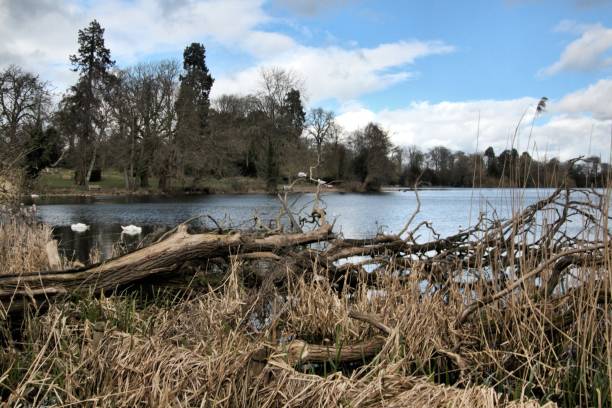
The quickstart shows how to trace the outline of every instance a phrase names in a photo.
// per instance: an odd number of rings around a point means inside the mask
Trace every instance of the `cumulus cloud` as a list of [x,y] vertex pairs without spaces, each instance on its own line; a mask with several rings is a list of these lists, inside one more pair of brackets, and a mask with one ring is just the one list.
[[[537,119],[531,137],[529,136],[534,112],[539,99],[528,97],[506,100],[482,100],[432,103],[427,101],[413,102],[401,109],[386,109],[375,112],[355,103],[347,104],[337,118],[339,122],[348,132],[361,127],[371,121],[378,122],[389,131],[393,142],[398,145],[417,145],[425,150],[438,145],[467,152],[481,151],[492,145],[497,152],[513,146],[520,151],[528,150],[532,155],[540,158],[556,156],[566,159],[585,154],[601,154],[607,158],[610,147],[612,111],[606,103],[612,85],[612,81],[602,80],[587,88],[567,95],[559,100],[549,102],[549,111]],[[516,139],[513,135],[522,116],[523,117]]]
[[344,6],[357,1],[353,0],[275,0],[274,3],[282,7],[289,9],[298,14],[308,16],[313,16],[322,13],[339,6]]
[[561,112],[572,113],[591,114],[595,119],[608,120],[612,119],[612,105],[609,100],[612,96],[612,79],[603,79],[585,88],[571,93],[563,97],[558,103],[555,109]]
[[580,37],[568,44],[557,61],[548,67],[541,70],[540,74],[547,75],[553,75],[563,71],[577,71],[585,72],[610,67],[612,66],[612,57],[609,51],[612,50],[612,29],[605,27],[600,24],[586,26],[574,24],[572,22],[564,21],[557,27],[557,30],[570,31],[581,31]]
[[277,67],[293,71],[304,80],[307,87],[305,91],[312,103],[332,98],[342,101],[348,101],[365,94],[383,89],[410,78],[415,74],[406,68],[420,58],[432,55],[449,53],[455,49],[451,46],[441,42],[402,41],[380,45],[372,48],[359,48],[347,49],[333,46],[320,48],[301,46],[295,46],[292,50],[261,61],[258,65],[232,75],[217,78],[216,87],[213,91],[215,96],[225,93],[252,93],[257,84],[261,69],[265,67]]
[[472,151],[476,150],[476,138],[478,131],[478,121],[480,116],[480,135],[478,143],[482,146],[494,144],[500,147],[509,138],[520,118],[529,106],[533,106],[537,101],[533,98],[521,98],[506,101],[488,100],[431,103],[427,101],[412,102],[407,107],[398,109],[385,109],[378,112],[372,112],[364,108],[349,108],[339,115],[338,120],[343,127],[349,131],[363,126],[371,120],[381,123],[390,133],[394,143],[401,145],[416,144],[425,148],[443,145],[455,150]]
[[273,19],[263,11],[263,0],[154,0],[118,0],[96,1],[86,3],[74,1],[59,2],[51,0],[0,0],[0,36],[3,40],[0,44],[0,65],[16,63],[38,72],[46,71],[48,79],[61,79],[60,70],[67,70],[68,55],[75,52],[77,31],[94,18],[98,19],[106,30],[105,37],[114,57],[125,63],[134,63],[145,54],[179,51],[190,41],[214,42],[231,49],[242,51],[256,58],[264,58],[273,54],[286,51],[295,45],[294,39],[280,33],[264,31],[260,28]]
[[[411,77],[415,73],[405,68],[419,58],[453,51],[452,47],[441,42],[401,41],[370,48],[314,47],[301,45],[288,35],[264,29],[267,23],[279,22],[265,12],[265,0],[111,0],[86,2],[71,0],[60,2],[49,0],[3,0],[0,4],[0,66],[15,63],[35,72],[41,72],[45,78],[57,83],[60,89],[71,83],[73,79],[68,70],[68,55],[75,52],[77,31],[94,18],[98,19],[106,30],[105,38],[114,58],[119,60],[123,65],[135,63],[148,55],[179,51],[190,41],[199,41],[251,56],[255,61],[250,68],[228,74],[214,73],[217,80],[213,89],[214,94],[251,92],[258,81],[260,68],[274,66],[294,70],[308,85],[307,93],[315,101],[330,98],[345,100],[388,87]],[[287,5],[317,9],[344,2],[339,0],[329,2],[285,0]]]

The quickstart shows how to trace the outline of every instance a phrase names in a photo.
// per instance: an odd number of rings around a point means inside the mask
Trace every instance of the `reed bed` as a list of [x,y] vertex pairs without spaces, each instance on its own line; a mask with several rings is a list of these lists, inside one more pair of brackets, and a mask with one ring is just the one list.
[[[308,283],[296,276],[296,285],[286,293],[293,300],[283,302],[275,296],[281,310],[266,324],[260,321],[249,321],[249,316],[261,306],[258,294],[242,286],[238,277],[240,265],[236,263],[224,284],[205,293],[169,302],[166,306],[151,304],[144,306],[137,296],[81,297],[53,305],[44,315],[24,320],[20,338],[1,352],[3,393],[8,406],[28,405],[65,406],[73,405],[127,407],[137,406],[312,407],[336,406],[353,407],[449,406],[468,407],[534,407],[540,404],[525,398],[513,401],[489,387],[475,385],[455,386],[436,383],[432,376],[411,368],[415,360],[426,361],[434,352],[427,343],[443,342],[443,336],[431,326],[428,341],[398,342],[398,337],[388,339],[377,359],[360,362],[356,367],[328,366],[325,375],[322,367],[289,364],[283,345],[298,335],[301,328],[312,327],[309,336],[312,340],[330,337],[331,345],[375,335],[370,325],[349,318],[353,306],[371,312],[380,312],[390,307],[396,310],[395,316],[402,316],[402,331],[431,322],[431,303],[419,307],[402,300],[400,294],[372,303],[364,293],[349,303],[338,301],[338,294],[324,284]],[[325,302],[329,318],[319,319],[321,301]],[[402,295],[415,290],[402,286]],[[264,364],[262,356],[269,356]]]
[[32,271],[45,270],[49,268],[49,260],[46,246],[48,242],[52,241],[52,230],[49,226],[38,224],[20,217],[11,217],[5,222],[0,222],[0,275],[5,275],[18,273],[26,271]]

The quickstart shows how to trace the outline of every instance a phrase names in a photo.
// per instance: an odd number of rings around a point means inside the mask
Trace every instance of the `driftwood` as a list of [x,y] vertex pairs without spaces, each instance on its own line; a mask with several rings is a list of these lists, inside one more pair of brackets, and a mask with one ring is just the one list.
[[380,352],[385,343],[385,339],[381,337],[376,337],[360,343],[344,345],[343,344],[321,345],[313,345],[301,340],[295,340],[288,344],[285,353],[281,352],[279,356],[287,359],[288,363],[292,365],[308,363],[317,363],[330,362],[343,363],[364,361],[374,356]]

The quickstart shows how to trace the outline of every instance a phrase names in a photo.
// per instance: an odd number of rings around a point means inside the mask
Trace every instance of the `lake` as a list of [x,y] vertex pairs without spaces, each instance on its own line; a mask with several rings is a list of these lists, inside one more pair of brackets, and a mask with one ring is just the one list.
[[[60,242],[60,248],[70,257],[83,261],[87,260],[92,249],[97,248],[104,259],[112,254],[113,245],[122,244],[132,247],[146,235],[159,227],[172,227],[184,221],[199,215],[209,215],[223,225],[248,228],[253,226],[253,218],[256,214],[263,220],[274,219],[281,205],[275,196],[262,194],[244,194],[240,195],[198,195],[174,197],[119,197],[115,196],[88,198],[62,197],[39,198],[35,200],[40,221],[54,226],[54,234]],[[554,190],[546,189],[427,189],[419,191],[421,210],[413,224],[423,220],[431,221],[437,232],[443,235],[451,234],[474,223],[481,211],[502,218],[550,194]],[[323,198],[329,220],[335,220],[335,231],[352,238],[372,236],[378,232],[398,232],[416,208],[417,202],[415,192],[399,190],[374,194],[342,193],[326,193]],[[142,226],[144,233],[134,236],[121,235],[121,225],[131,225]],[[306,205],[312,200],[312,194],[292,195],[289,202],[296,201],[296,209]],[[82,233],[71,231],[70,224],[83,223],[90,226],[89,230]],[[203,226],[214,229],[214,224],[208,219],[202,219]],[[432,237],[430,232],[423,230],[421,241]]]

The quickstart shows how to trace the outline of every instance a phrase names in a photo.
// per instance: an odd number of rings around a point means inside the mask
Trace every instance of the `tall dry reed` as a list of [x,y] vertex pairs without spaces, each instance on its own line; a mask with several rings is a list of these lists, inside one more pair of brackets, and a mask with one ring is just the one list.
[[34,222],[27,222],[20,218],[15,218],[11,217],[7,222],[0,222],[0,275],[11,274],[16,274],[44,270],[49,268],[48,257],[46,250],[47,243],[52,240],[52,231],[49,226],[38,224]]

